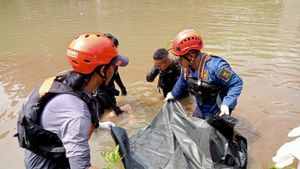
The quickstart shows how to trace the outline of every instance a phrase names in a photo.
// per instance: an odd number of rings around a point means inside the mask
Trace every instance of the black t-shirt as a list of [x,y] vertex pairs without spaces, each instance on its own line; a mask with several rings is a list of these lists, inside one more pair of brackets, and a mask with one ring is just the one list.
[[181,73],[181,67],[177,60],[172,60],[172,64],[166,69],[164,71],[160,71],[156,66],[153,66],[150,72],[147,74],[146,79],[148,82],[152,82],[156,77],[158,74],[159,76],[158,85],[163,91],[164,96],[166,96],[168,92],[170,92],[173,88],[179,77]]

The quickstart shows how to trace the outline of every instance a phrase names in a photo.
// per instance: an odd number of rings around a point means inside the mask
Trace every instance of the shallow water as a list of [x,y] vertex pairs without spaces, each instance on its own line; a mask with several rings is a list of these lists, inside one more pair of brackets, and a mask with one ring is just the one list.
[[[244,80],[244,88],[237,107],[233,114],[240,119],[237,129],[249,140],[249,169],[266,168],[271,164],[271,158],[282,143],[288,141],[287,134],[290,129],[300,125],[299,95],[300,87],[300,14],[300,0],[277,0],[255,1],[238,0],[212,1],[175,1],[165,0],[161,1],[115,0],[93,0],[39,1],[35,0],[29,1],[20,0],[16,1],[2,0],[0,4],[0,142],[1,156],[0,165],[6,168],[23,168],[23,152],[18,146],[16,139],[11,137],[14,133],[19,110],[26,97],[36,84],[47,78],[69,67],[65,55],[65,47],[75,35],[85,32],[109,32],[117,36],[121,44],[119,48],[120,52],[129,56],[130,60],[128,67],[119,69],[121,76],[128,90],[128,96],[117,98],[121,105],[129,104],[133,111],[129,119],[126,115],[122,120],[115,119],[118,125],[127,129],[130,135],[149,124],[163,104],[161,95],[156,90],[156,83],[145,83],[145,75],[152,65],[152,54],[159,47],[170,47],[170,40],[181,30],[187,28],[194,28],[200,31],[205,41],[204,50],[213,52],[225,58],[240,75]],[[91,140],[93,164],[103,168],[104,162],[99,152],[114,147],[109,132],[97,131]]]

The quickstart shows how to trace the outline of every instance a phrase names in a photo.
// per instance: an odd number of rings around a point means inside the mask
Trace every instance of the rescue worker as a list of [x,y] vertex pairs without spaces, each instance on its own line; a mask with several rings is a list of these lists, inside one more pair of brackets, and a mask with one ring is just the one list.
[[122,114],[124,112],[117,104],[116,97],[114,96],[118,96],[120,95],[120,91],[115,88],[115,86],[114,82],[116,82],[120,88],[121,90],[121,95],[126,96],[127,94],[126,88],[125,87],[121,80],[118,70],[117,68],[111,80],[110,81],[107,85],[104,82],[97,90],[97,99],[99,103],[99,116],[101,117],[104,113],[105,109],[109,109],[110,108],[118,115]]
[[[172,59],[167,55],[169,55],[168,51],[164,48],[159,48],[161,49],[157,49],[153,55],[154,66],[152,68],[149,73],[147,73],[146,77],[146,81],[151,82],[153,82],[157,76],[158,74],[159,76],[157,87],[160,92],[160,88],[163,92],[163,96],[166,97],[167,93],[170,92],[175,84],[181,73],[181,67],[178,61]],[[184,95],[188,95],[186,91]]]
[[184,70],[182,74],[181,74],[172,91],[167,94],[165,101],[174,99],[179,97],[186,88],[195,96],[197,105],[194,114],[195,117],[206,119],[220,112],[220,116],[225,114],[230,115],[232,110],[236,107],[238,98],[242,90],[243,82],[241,78],[234,72],[226,61],[220,57],[208,53],[200,52],[204,44],[201,36],[197,31],[190,29],[186,29],[177,34],[173,40],[172,49],[172,53],[174,54]]
[[[118,71],[118,67],[117,66],[114,74],[110,81],[105,82],[107,83],[102,83],[97,90],[97,99],[99,103],[99,116],[103,115],[106,108],[107,109],[112,108],[117,115],[118,115],[124,112],[117,104],[115,95],[116,96],[119,96],[120,92],[120,91],[115,88],[115,86],[114,82],[116,82],[119,87],[121,91],[121,95],[126,96],[127,94],[126,88],[125,87],[121,79],[120,75]],[[119,42],[117,38],[115,38],[112,34],[108,33],[105,33],[107,34],[103,34],[113,41],[114,45],[117,47],[119,46]]]
[[116,47],[110,39],[101,34],[82,34],[71,41],[67,50],[67,56],[71,65],[73,70],[65,74],[49,79],[45,80],[43,84],[31,93],[27,102],[23,105],[18,122],[18,133],[15,135],[18,136],[20,146],[26,148],[25,153],[25,165],[26,169],[31,169],[35,168],[42,169],[95,169],[96,167],[91,166],[90,159],[90,150],[88,141],[94,128],[101,128],[108,129],[115,124],[111,122],[98,122],[97,108],[95,107],[93,93],[100,85],[111,79],[117,66],[126,66],[128,63],[128,58],[124,56],[119,55]]

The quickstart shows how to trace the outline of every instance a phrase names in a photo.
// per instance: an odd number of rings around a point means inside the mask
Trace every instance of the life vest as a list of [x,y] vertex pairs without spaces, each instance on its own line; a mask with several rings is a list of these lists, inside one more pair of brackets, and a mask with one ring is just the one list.
[[223,89],[215,84],[212,83],[207,81],[207,76],[209,75],[204,72],[205,65],[207,61],[210,57],[218,57],[213,55],[212,55],[205,53],[204,53],[203,57],[201,57],[198,69],[198,77],[186,77],[187,85],[189,92],[197,98],[203,103],[207,103],[213,99],[215,99],[218,95],[220,93],[224,90]]
[[45,158],[56,159],[60,159],[65,157],[65,150],[61,141],[58,136],[54,133],[50,131],[43,129],[39,124],[42,112],[44,108],[48,102],[50,100],[59,94],[70,94],[78,97],[85,102],[88,106],[91,113],[91,121],[93,125],[90,131],[89,136],[92,134],[93,130],[99,126],[99,121],[97,113],[97,108],[95,99],[82,91],[75,91],[70,87],[65,84],[62,76],[57,76],[46,80],[39,86],[33,90],[29,97],[27,102],[23,106],[20,113],[17,123],[17,134],[13,135],[18,138],[18,140],[20,147],[27,149],[38,155],[39,155]]

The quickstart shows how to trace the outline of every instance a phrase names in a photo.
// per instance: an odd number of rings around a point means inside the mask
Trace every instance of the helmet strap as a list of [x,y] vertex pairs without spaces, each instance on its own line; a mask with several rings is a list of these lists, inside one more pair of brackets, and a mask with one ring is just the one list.
[[189,64],[190,64],[194,61],[188,58],[184,55],[180,57],[184,58],[187,62],[188,60]]
[[184,55],[180,57],[184,58],[187,62],[188,61],[190,67],[192,65],[195,59],[190,59],[188,58]]

